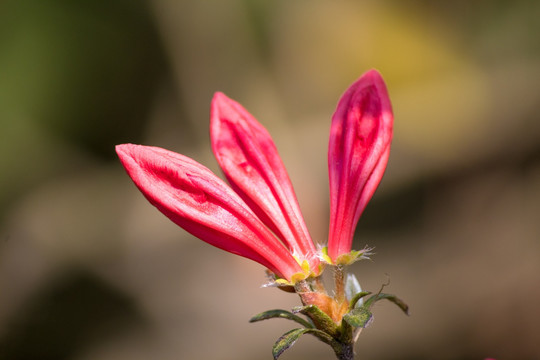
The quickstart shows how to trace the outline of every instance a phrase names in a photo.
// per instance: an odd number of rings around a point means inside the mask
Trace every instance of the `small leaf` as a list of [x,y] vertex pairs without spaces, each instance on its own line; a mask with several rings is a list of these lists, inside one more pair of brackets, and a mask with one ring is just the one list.
[[343,319],[350,325],[356,328],[365,328],[368,324],[372,318],[372,314],[369,309],[363,306],[363,307],[353,309],[348,313],[343,316]]
[[353,296],[350,302],[349,308],[352,309],[356,307],[358,305],[362,306],[362,302],[361,299],[366,296],[372,293],[368,291],[363,291],[358,293]]
[[334,349],[339,348],[341,344],[335,340],[332,336],[322,331],[315,329],[298,328],[290,331],[281,336],[276,342],[273,347],[272,352],[274,359],[277,359],[282,353],[293,345],[298,339],[301,335],[306,334],[311,334],[313,335],[323,342],[329,345]]
[[298,329],[294,329],[286,333],[279,338],[274,345],[272,349],[273,358],[276,359],[286,350],[292,346],[298,339],[302,335],[311,329],[299,328]]
[[302,325],[307,328],[312,328],[314,327],[311,323],[296,315],[288,311],[279,309],[272,310],[266,311],[256,315],[249,320],[250,323],[273,318],[283,318],[291,320],[296,322]]
[[336,323],[324,312],[316,305],[310,305],[301,307],[296,307],[292,310],[295,312],[299,312],[309,317],[313,322],[317,328],[329,334],[334,337],[337,336],[338,331]]
[[398,306],[406,315],[409,315],[409,309],[408,305],[394,295],[390,294],[380,293],[370,297],[365,303],[364,306],[365,307],[369,308],[376,302],[383,299],[386,299],[392,302]]

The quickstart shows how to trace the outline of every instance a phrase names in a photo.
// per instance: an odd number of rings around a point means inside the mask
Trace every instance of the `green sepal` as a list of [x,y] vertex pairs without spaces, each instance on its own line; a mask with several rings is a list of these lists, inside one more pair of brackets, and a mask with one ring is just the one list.
[[372,314],[368,307],[363,306],[358,308],[355,308],[348,313],[343,316],[343,320],[347,322],[350,325],[355,328],[365,328],[369,322],[372,318]]
[[263,312],[252,317],[249,321],[251,323],[255,322],[269,319],[274,318],[283,318],[288,319],[294,321],[307,328],[314,328],[314,325],[308,321],[288,311],[279,309],[274,309],[276,310],[271,310]]
[[327,334],[322,331],[315,329],[298,328],[289,331],[281,336],[276,342],[273,347],[272,352],[274,360],[278,359],[281,354],[295,343],[301,335],[308,333],[312,334],[318,338],[322,341],[330,345],[334,348],[339,345],[331,336]]
[[293,312],[299,312],[309,317],[314,323],[316,328],[334,337],[338,336],[338,328],[336,324],[331,318],[316,305],[308,305],[306,306],[293,308]]
[[321,249],[321,255],[324,261],[329,264],[332,265],[333,265],[333,262],[331,258],[329,257],[328,252],[328,247],[326,246]]
[[370,308],[376,302],[380,300],[386,299],[397,305],[406,315],[409,315],[409,308],[407,304],[405,303],[400,299],[394,295],[390,294],[380,293],[370,297],[369,299],[365,301],[363,307]]
[[354,295],[350,302],[349,309],[354,309],[357,304],[359,300],[366,296],[371,294],[371,292],[367,291],[362,291]]
[[348,253],[343,254],[339,255],[337,259],[334,261],[334,265],[344,265],[342,266],[350,265],[357,261],[367,259],[369,259],[369,256],[372,255],[371,250],[373,249],[369,248],[365,248],[361,250],[352,250]]

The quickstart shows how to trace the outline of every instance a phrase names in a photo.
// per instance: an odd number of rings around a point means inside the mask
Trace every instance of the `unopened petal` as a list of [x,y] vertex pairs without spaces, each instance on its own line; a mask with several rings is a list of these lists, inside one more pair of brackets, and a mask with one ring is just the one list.
[[330,226],[328,248],[328,256],[335,261],[339,256],[350,252],[355,228],[362,213],[377,187],[383,175],[388,160],[393,124],[393,115],[386,87],[382,78],[377,71],[371,70],[358,79],[344,94],[340,100],[332,120],[328,157],[330,188]]
[[258,219],[238,195],[208,169],[190,158],[161,148],[129,144],[116,146],[116,151],[129,175],[146,198],[173,222],[207,243],[227,251],[253,260],[265,266],[279,276],[289,280],[297,273],[303,270],[287,249],[267,229]]
[[311,270],[317,275],[320,263],[316,249],[309,234],[301,213],[291,182],[273,141],[266,129],[238,103],[221,93],[216,93],[212,102],[211,115],[211,140],[214,153],[222,169],[234,190],[239,194],[266,225],[275,232],[301,262],[307,259]]

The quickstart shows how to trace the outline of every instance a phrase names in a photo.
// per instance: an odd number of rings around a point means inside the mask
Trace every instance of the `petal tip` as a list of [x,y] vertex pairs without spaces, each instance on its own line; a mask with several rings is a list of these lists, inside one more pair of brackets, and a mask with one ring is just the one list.
[[130,143],[126,143],[124,144],[120,144],[115,146],[115,150],[118,156],[122,159],[126,157],[132,157],[141,151],[144,146]]
[[371,69],[366,72],[360,77],[359,82],[368,82],[375,85],[376,87],[381,88],[381,86],[385,88],[386,88],[384,80],[382,76],[378,70],[373,68],[374,69]]
[[234,101],[222,92],[215,92],[211,102],[210,119],[212,128],[212,123],[216,122],[222,118],[224,114],[228,113],[228,108],[232,107],[233,102]]
[[128,144],[117,144],[119,145],[115,145],[115,148],[116,152],[122,151]]
[[230,101],[231,100],[225,93],[218,91],[216,92],[215,92],[211,102],[212,106],[213,107],[217,105],[221,105]]
[[365,75],[373,77],[383,78],[382,77],[380,73],[377,69],[373,68],[367,71],[366,71]]
[[115,146],[115,150],[118,156],[121,158],[127,155],[127,154],[131,148],[132,148],[133,144],[120,144]]

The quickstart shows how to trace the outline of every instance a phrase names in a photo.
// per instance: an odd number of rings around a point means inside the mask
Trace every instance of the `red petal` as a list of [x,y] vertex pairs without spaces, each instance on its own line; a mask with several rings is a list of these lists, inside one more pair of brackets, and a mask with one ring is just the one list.
[[279,276],[291,280],[292,275],[302,271],[299,265],[286,248],[272,235],[234,191],[208,169],[190,158],[161,148],[129,144],[116,146],[116,151],[129,175],[146,198],[164,214],[175,223],[203,241],[222,249],[256,261],[265,266]]
[[211,116],[211,140],[214,153],[221,167],[234,190],[239,194],[266,225],[273,230],[300,260],[307,260],[312,271],[318,273],[320,261],[317,256],[317,252],[306,227],[291,182],[271,137],[265,128],[239,104],[221,93],[216,93],[212,101]]
[[382,78],[377,71],[371,70],[358,79],[344,94],[340,100],[332,120],[328,156],[330,187],[330,227],[328,247],[328,254],[334,262],[339,256],[350,252],[355,228],[360,216],[376,189],[383,175],[388,159],[392,135],[393,117],[391,106],[386,87]]

